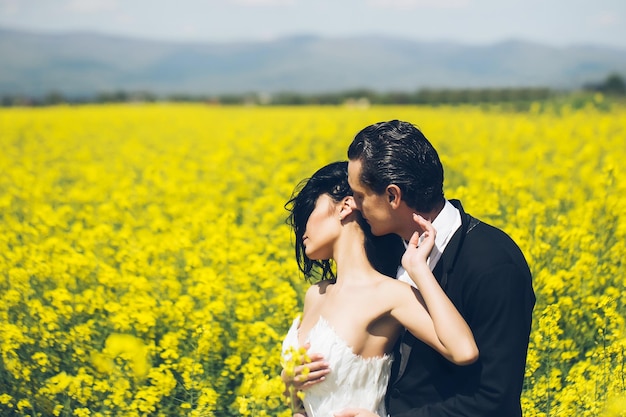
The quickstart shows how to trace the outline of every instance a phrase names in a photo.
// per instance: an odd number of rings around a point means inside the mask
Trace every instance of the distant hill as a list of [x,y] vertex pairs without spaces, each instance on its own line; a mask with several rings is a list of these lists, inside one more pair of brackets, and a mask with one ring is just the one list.
[[626,50],[599,46],[581,45],[561,48],[514,40],[482,46],[448,42],[420,42],[380,36],[329,38],[310,36],[291,37],[264,42],[204,43],[176,43],[126,38],[90,33],[43,34],[0,29],[0,94],[23,94],[40,95],[55,91],[70,95],[87,95],[118,90],[153,92],[159,94],[212,94],[291,91],[304,93],[336,91],[359,88],[367,88],[380,91],[403,90],[413,91],[424,88],[547,87],[561,89],[577,88],[588,82],[604,79],[611,72],[626,74]]

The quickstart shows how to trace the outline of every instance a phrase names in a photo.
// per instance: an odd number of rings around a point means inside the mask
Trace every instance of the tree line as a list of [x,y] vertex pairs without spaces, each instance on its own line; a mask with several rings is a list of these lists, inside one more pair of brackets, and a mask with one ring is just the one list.
[[[0,105],[4,107],[13,106],[40,106],[65,104],[114,103],[137,102],[201,102],[218,105],[339,105],[343,104],[356,105],[384,105],[388,104],[405,105],[436,105],[517,103],[522,105],[536,101],[543,101],[563,95],[563,92],[545,87],[511,87],[505,88],[420,89],[412,92],[400,91],[380,92],[366,88],[335,92],[318,93],[280,92],[272,94],[252,92],[248,93],[211,95],[205,94],[180,94],[159,95],[149,91],[118,91],[97,93],[91,96],[69,96],[55,90],[41,96],[31,96],[16,94],[7,94],[0,97]],[[613,73],[600,82],[584,84],[582,90],[586,92],[601,93],[612,96],[626,96],[626,84],[619,74]]]

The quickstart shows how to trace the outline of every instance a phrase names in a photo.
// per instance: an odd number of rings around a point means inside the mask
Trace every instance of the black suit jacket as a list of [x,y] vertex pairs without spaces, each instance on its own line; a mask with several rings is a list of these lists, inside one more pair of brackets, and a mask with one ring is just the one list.
[[410,349],[410,354],[401,359],[397,351],[387,394],[388,411],[391,417],[475,417],[517,417],[522,415],[520,402],[533,309],[535,301],[529,268],[520,249],[503,231],[479,221],[465,213],[459,201],[450,200],[461,212],[462,226],[456,231],[435,268],[434,273],[444,290],[471,328],[479,349],[479,360],[470,366],[456,366],[407,332],[399,344],[405,343],[403,350]]

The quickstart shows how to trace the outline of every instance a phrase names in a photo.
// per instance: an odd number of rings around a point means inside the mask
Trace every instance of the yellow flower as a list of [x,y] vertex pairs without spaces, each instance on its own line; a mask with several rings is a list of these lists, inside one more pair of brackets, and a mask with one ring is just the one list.
[[530,262],[537,298],[522,397],[524,416],[616,416],[623,395],[626,301],[623,260],[626,256],[626,176],[625,167],[626,107],[608,97],[589,96],[540,102],[477,106],[289,107],[229,107],[176,104],[0,108],[0,272],[0,353],[7,380],[0,393],[0,415],[31,412],[23,400],[50,414],[109,416],[229,415],[234,410],[253,417],[291,415],[282,395],[280,345],[294,311],[301,311],[306,285],[293,259],[293,243],[283,206],[299,181],[327,162],[344,159],[348,143],[362,127],[380,120],[401,119],[416,122],[438,149],[446,170],[446,197],[461,199],[467,212],[510,233]]
[[25,399],[20,399],[17,404],[17,406],[18,410],[23,412],[28,408],[32,408],[32,406],[29,400]]
[[87,417],[91,416],[91,413],[89,409],[87,408],[77,408],[75,409],[74,410],[73,415],[79,417]]

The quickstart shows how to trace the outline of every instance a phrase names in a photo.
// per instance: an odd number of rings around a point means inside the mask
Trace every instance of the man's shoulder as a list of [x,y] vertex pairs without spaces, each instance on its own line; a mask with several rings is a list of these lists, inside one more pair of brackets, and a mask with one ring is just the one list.
[[526,263],[525,258],[518,244],[512,239],[510,235],[500,228],[465,213],[465,227],[462,229],[465,234],[459,256],[474,258],[475,262],[484,265],[503,262]]
[[469,248],[474,247],[478,244],[479,248],[485,246],[492,250],[498,251],[507,249],[510,247],[518,248],[519,249],[517,244],[503,229],[470,216],[468,227],[466,229],[466,235],[465,239],[468,244],[472,241],[473,245],[468,245]]
[[463,242],[459,251],[458,256],[470,264],[487,268],[495,264],[506,263],[512,263],[522,265],[526,265],[526,260],[518,244],[502,229],[469,214],[465,212],[459,200],[451,200],[452,204],[459,210],[462,218],[463,227],[459,228],[458,233],[463,233],[463,236],[458,236]]

